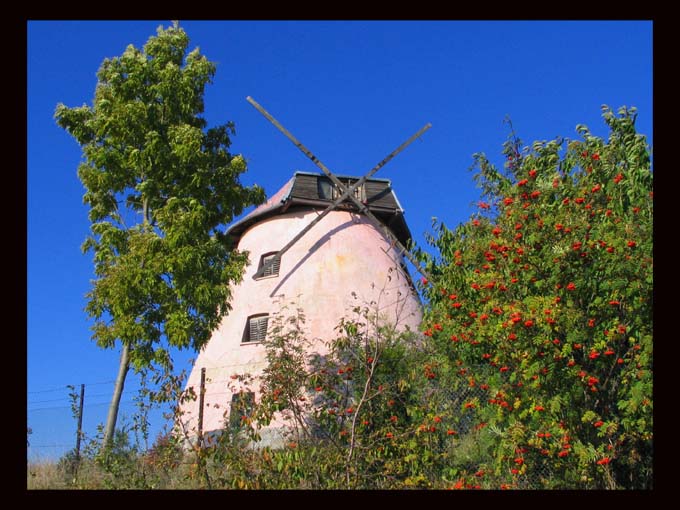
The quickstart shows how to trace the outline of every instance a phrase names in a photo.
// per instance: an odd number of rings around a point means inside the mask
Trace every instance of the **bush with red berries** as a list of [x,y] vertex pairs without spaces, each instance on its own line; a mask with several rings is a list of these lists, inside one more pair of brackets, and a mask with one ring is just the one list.
[[[460,403],[460,414],[474,410],[475,421],[485,424],[492,447],[487,467],[505,488],[518,487],[520,480],[541,480],[539,486],[566,488],[650,488],[652,484],[653,438],[652,354],[653,268],[653,179],[649,149],[645,137],[635,131],[635,109],[621,108],[617,114],[604,106],[603,117],[609,129],[608,140],[593,135],[584,125],[577,126],[578,140],[559,139],[524,147],[514,135],[504,144],[505,166],[501,171],[482,154],[475,155],[475,178],[483,191],[478,213],[468,222],[450,230],[442,223],[430,241],[439,253],[436,257],[421,254],[433,277],[422,288],[427,301],[423,332],[441,361],[438,371],[461,374],[460,383],[487,387],[488,398]],[[458,479],[475,480],[474,465]]]

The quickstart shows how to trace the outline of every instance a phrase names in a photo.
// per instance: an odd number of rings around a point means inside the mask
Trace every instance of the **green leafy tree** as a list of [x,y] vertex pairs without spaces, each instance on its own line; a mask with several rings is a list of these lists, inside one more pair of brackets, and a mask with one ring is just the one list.
[[[431,241],[440,253],[427,261],[434,280],[423,284],[429,303],[424,332],[448,365],[447,372],[460,375],[460,382],[485,391],[460,403],[459,412],[482,426],[493,447],[486,468],[503,487],[549,487],[572,488],[650,488],[652,484],[652,419],[653,201],[651,161],[645,137],[635,132],[636,109],[621,108],[617,114],[603,106],[603,117],[610,131],[608,140],[595,136],[584,126],[576,126],[582,139],[543,141],[524,148],[513,132],[504,149],[506,160],[504,172],[495,167],[483,154],[476,155],[474,169],[483,194],[479,213],[452,231],[441,223]],[[460,488],[472,477],[472,472],[461,472]]]
[[69,108],[59,103],[55,113],[57,124],[69,132],[82,147],[83,159],[77,173],[85,187],[84,202],[88,205],[92,231],[82,249],[94,253],[95,278],[85,311],[94,319],[93,338],[103,348],[113,348],[118,340],[122,345],[120,368],[104,435],[105,444],[113,437],[119,400],[130,363],[138,371],[154,364],[170,365],[169,347],[200,349],[229,307],[229,283],[240,281],[248,254],[236,252],[220,230],[246,207],[264,201],[264,192],[259,186],[243,187],[238,178],[247,169],[244,157],[229,152],[234,126],[232,122],[208,129],[203,117],[205,86],[210,83],[217,68],[196,49],[187,53],[189,38],[177,23],[166,29],[161,26],[140,50],[130,44],[121,56],[104,60],[99,70],[93,105]]

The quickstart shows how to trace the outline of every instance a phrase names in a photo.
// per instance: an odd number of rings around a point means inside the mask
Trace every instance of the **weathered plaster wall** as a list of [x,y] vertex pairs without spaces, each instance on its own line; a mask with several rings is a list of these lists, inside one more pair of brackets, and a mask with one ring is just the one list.
[[[333,337],[335,327],[342,316],[350,316],[353,306],[376,302],[375,307],[391,321],[398,321],[400,328],[418,329],[422,316],[419,298],[413,294],[403,273],[383,250],[394,251],[382,233],[365,217],[345,211],[333,211],[301,239],[282,257],[279,276],[253,280],[261,255],[281,248],[320,213],[315,210],[305,210],[275,216],[253,226],[243,234],[238,249],[250,251],[250,261],[241,284],[233,288],[232,308],[197,359],[187,384],[198,393],[201,367],[206,367],[206,390],[203,423],[204,431],[221,429],[237,382],[231,376],[246,373],[255,375],[264,368],[265,352],[262,343],[241,343],[248,316],[259,313],[269,313],[271,317],[282,303],[294,303],[292,309],[298,306],[304,310],[308,339],[328,339]],[[197,401],[185,405],[183,417],[190,429],[197,424]],[[314,348],[323,350],[318,343]]]

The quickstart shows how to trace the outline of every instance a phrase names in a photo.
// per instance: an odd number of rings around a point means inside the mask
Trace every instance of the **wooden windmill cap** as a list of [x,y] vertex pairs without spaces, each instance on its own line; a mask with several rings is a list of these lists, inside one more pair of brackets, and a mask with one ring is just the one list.
[[[289,181],[263,204],[259,206],[243,218],[230,226],[226,232],[236,242],[248,228],[257,223],[278,214],[282,214],[296,208],[310,208],[325,209],[336,197],[333,184],[324,174],[297,171]],[[411,241],[411,234],[404,218],[404,212],[393,190],[389,179],[371,178],[366,180],[362,188],[357,190],[357,196],[380,221],[385,224],[405,247]],[[352,184],[361,178],[355,176],[335,175],[344,183]],[[337,209],[356,210],[356,206],[349,199]]]

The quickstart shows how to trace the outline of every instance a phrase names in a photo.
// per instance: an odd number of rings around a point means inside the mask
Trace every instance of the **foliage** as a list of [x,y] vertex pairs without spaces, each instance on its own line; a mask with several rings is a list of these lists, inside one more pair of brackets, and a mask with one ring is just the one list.
[[[300,311],[281,322],[289,328],[274,327],[267,341],[269,368],[263,378],[263,392],[259,407],[260,425],[269,425],[274,413],[289,413],[298,427],[287,427],[291,432],[282,450],[271,453],[276,460],[277,472],[286,472],[286,460],[293,460],[295,468],[288,468],[288,484],[319,488],[391,488],[403,486],[427,486],[431,484],[424,472],[434,473],[437,455],[423,451],[425,444],[438,449],[431,436],[421,434],[420,420],[426,418],[423,408],[429,395],[420,370],[416,369],[428,354],[420,348],[415,332],[400,331],[377,315],[370,305],[356,305],[351,317],[342,318],[336,329],[337,335],[317,352],[306,351]],[[307,463],[316,466],[314,472],[299,469]]]
[[247,170],[244,158],[229,152],[234,127],[233,122],[208,129],[202,116],[204,88],[214,77],[215,66],[196,49],[187,53],[189,38],[177,25],[164,29],[159,26],[156,37],[151,37],[141,50],[130,44],[121,56],[104,60],[99,70],[93,105],[70,108],[59,103],[54,114],[58,124],[69,132],[82,147],[83,159],[77,172],[86,190],[83,201],[88,205],[92,232],[83,245],[83,251],[93,251],[96,279],[88,296],[87,313],[94,318],[93,337],[101,347],[111,348],[117,339],[131,347],[131,363],[138,369],[154,364],[168,365],[169,352],[158,345],[164,337],[172,347],[200,349],[229,308],[229,283],[240,281],[247,255],[235,252],[221,230],[248,205],[261,203],[265,196],[260,186],[244,187],[238,177]]
[[514,133],[503,149],[507,160],[502,173],[482,154],[475,155],[476,177],[485,200],[471,221],[451,231],[441,223],[431,241],[440,258],[427,260],[435,281],[423,286],[429,303],[424,330],[436,351],[446,359],[446,369],[485,389],[485,397],[471,401],[479,420],[495,431],[491,468],[502,483],[517,487],[519,477],[541,478],[550,473],[548,486],[564,488],[650,488],[652,481],[652,315],[653,305],[652,172],[645,138],[635,132],[635,109],[621,108],[617,115],[604,106],[604,119],[611,132],[607,141],[592,135],[584,125],[576,128],[582,140],[554,140],[523,148]]
[[308,375],[306,364],[307,353],[310,342],[306,339],[304,330],[305,318],[303,311],[298,308],[289,316],[288,306],[283,304],[273,318],[272,324],[268,329],[268,338],[265,343],[267,364],[260,379],[261,401],[254,418],[261,424],[269,424],[277,412],[281,419],[290,429],[297,443],[304,437],[311,437],[306,417],[311,409],[311,400],[307,398]]
[[[240,415],[241,431],[231,430],[227,414],[223,432],[196,442],[189,431],[177,429],[159,438],[150,450],[134,449],[121,435],[107,460],[97,460],[86,447],[78,487],[290,489],[444,489],[647,489],[652,487],[653,440],[652,353],[652,176],[646,139],[634,131],[635,111],[623,108],[616,114],[605,108],[603,116],[611,132],[606,142],[579,125],[581,140],[538,142],[526,149],[513,133],[505,147],[506,167],[499,171],[481,154],[475,156],[476,178],[484,193],[478,214],[452,231],[441,223],[431,241],[439,253],[437,258],[422,255],[434,280],[421,282],[426,301],[423,333],[399,331],[374,313],[370,304],[358,306],[336,326],[336,335],[317,352],[310,352],[303,311],[284,307],[275,317],[265,344],[269,366],[261,375],[239,374],[228,388],[249,390],[258,381],[260,398],[254,407],[230,410]],[[182,378],[156,374],[163,387],[152,397],[177,403],[173,422],[181,423],[181,402],[196,395],[182,391]],[[265,428],[283,425],[288,432],[280,444],[257,443]],[[135,433],[147,416],[142,405],[133,426]]]

